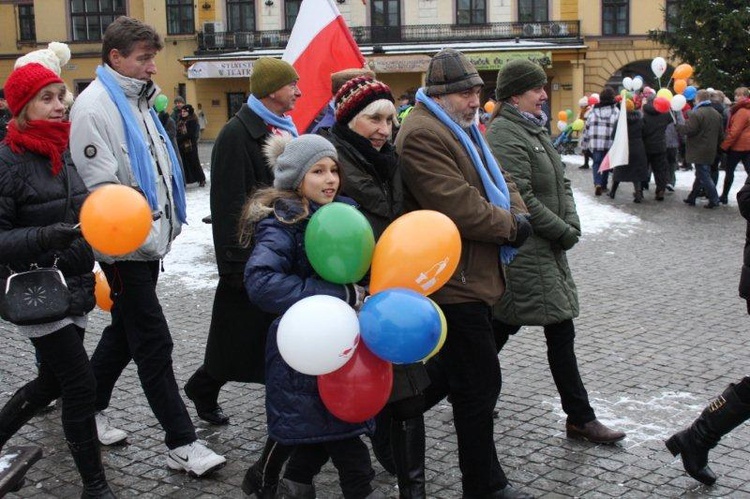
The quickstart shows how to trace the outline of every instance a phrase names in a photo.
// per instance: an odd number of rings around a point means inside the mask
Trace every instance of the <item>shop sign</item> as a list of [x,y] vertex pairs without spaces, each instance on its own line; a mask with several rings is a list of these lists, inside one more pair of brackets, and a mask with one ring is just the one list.
[[368,65],[370,69],[377,73],[421,73],[426,72],[431,58],[426,55],[404,55],[402,56],[393,56],[375,57],[369,58]]
[[464,53],[478,70],[499,70],[507,62],[518,59],[526,59],[548,68],[552,67],[552,55],[550,51],[537,51],[533,52],[496,52],[474,53]]
[[248,78],[252,73],[252,69],[254,61],[248,60],[237,60],[231,61],[200,61],[195,63],[188,68],[188,79],[215,78]]

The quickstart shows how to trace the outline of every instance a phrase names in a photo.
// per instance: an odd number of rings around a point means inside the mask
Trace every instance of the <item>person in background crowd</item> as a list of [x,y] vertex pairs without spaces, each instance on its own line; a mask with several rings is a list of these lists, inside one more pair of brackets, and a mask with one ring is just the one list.
[[[179,151],[176,134],[177,134],[177,125],[171,117],[169,113],[166,112],[166,107],[168,102],[166,96],[163,95],[159,96],[164,98],[163,105],[164,107],[160,109],[157,102],[155,109],[157,111],[159,120],[166,132],[175,151]],[[182,159],[180,153],[177,157],[182,168]]]
[[399,98],[399,104],[397,110],[397,118],[400,125],[403,121],[408,115],[414,107],[415,103],[414,101],[415,95],[415,90],[410,90],[401,94]]
[[549,367],[560,396],[563,409],[567,413],[566,432],[569,438],[586,440],[597,443],[613,443],[623,439],[625,434],[607,427],[597,419],[580,376],[574,349],[575,329],[573,320],[579,313],[577,291],[569,269],[566,254],[580,239],[581,227],[570,184],[564,173],[565,167],[544,126],[547,117],[541,104],[548,99],[544,87],[547,82],[546,72],[537,64],[524,59],[507,62],[498,73],[496,91],[499,101],[487,134],[487,140],[495,156],[512,177],[529,211],[532,234],[518,249],[516,258],[503,264],[506,288],[493,310],[493,328],[497,352],[501,351],[508,339],[525,325],[543,326],[547,347]]
[[733,183],[736,166],[741,161],[746,171],[750,173],[750,90],[746,87],[738,87],[734,93],[735,102],[731,107],[726,134],[719,148],[726,152],[726,160],[724,164],[725,174],[722,193],[719,200],[723,204],[727,204],[730,190]]
[[648,165],[653,173],[655,182],[655,200],[663,202],[668,183],[673,185],[672,172],[667,157],[667,148],[666,131],[668,126],[673,123],[672,112],[662,113],[656,110],[653,105],[654,97],[649,97],[643,105],[642,128],[642,141],[645,148],[645,152]]
[[34,263],[44,267],[55,266],[63,273],[71,296],[71,306],[66,317],[36,325],[19,325],[17,330],[31,340],[40,363],[37,377],[16,391],[0,410],[0,448],[39,411],[62,394],[61,420],[66,441],[83,483],[82,498],[114,498],[105,476],[96,429],[94,403],[96,382],[83,341],[88,314],[94,307],[94,256],[90,246],[83,240],[77,224],[79,212],[88,192],[68,154],[70,124],[65,119],[65,99],[67,88],[58,74],[39,63],[28,63],[14,70],[6,81],[7,103],[13,115],[5,140],[0,146],[0,195],[3,201],[0,211],[0,252],[3,256],[2,277],[4,283],[10,272],[24,272]]
[[179,121],[180,116],[180,111],[186,102],[183,96],[178,95],[174,98],[173,102],[174,106],[171,115],[172,119],[176,122]]
[[208,123],[206,116],[202,108],[202,104],[198,102],[195,113],[197,117],[199,125],[199,138],[203,133]]
[[[650,173],[644,141],[643,122],[640,111],[633,100],[627,98],[626,105],[627,133],[628,137],[629,159],[628,164],[619,166],[614,169],[612,187],[608,195],[614,200],[620,182],[633,182],[633,202],[640,204],[643,200],[643,189],[648,187]],[[614,129],[617,130],[617,124]]]
[[[307,258],[304,241],[305,230],[310,218],[320,207],[335,201],[346,202],[338,196],[341,184],[337,152],[333,145],[322,136],[309,134],[296,138],[274,137],[267,142],[265,149],[268,160],[274,169],[274,188],[257,191],[244,207],[241,222],[240,242],[254,245],[245,269],[245,286],[250,300],[269,313],[280,316],[293,305],[306,297],[324,295],[340,298],[357,310],[363,303],[366,289],[355,284],[333,284],[322,279],[316,274]],[[372,419],[362,423],[347,423],[335,417],[324,405],[317,388],[317,377],[300,373],[287,364],[280,354],[276,339],[280,319],[276,319],[270,327],[266,344],[266,413],[270,439],[294,451],[294,457],[287,465],[275,498],[315,498],[313,479],[330,457],[339,474],[341,488],[345,499],[386,498],[373,489],[371,483],[375,475],[370,462],[369,450],[359,436],[372,430]]]
[[[722,116],[722,129],[726,130],[728,125],[729,111],[725,101],[727,100],[725,94],[719,90],[713,90],[709,92],[709,97],[712,107]],[[715,158],[711,166],[711,178],[718,190],[718,181],[720,169],[724,169],[726,158],[725,152],[719,148],[717,149]]]
[[12,114],[9,109],[5,97],[4,89],[0,88],[0,141],[2,141],[5,137],[7,129],[7,126],[12,117]]
[[712,107],[709,98],[709,92],[702,88],[696,94],[694,107],[685,123],[676,125],[677,131],[686,136],[686,162],[692,164],[695,169],[695,180],[691,191],[683,201],[690,206],[695,206],[699,190],[703,189],[710,202],[703,207],[711,209],[719,206],[720,202],[716,187],[711,177],[710,169],[716,157],[717,148],[723,138],[722,116]]
[[205,174],[203,171],[198,153],[198,141],[200,134],[199,124],[192,105],[186,104],[180,109],[180,117],[177,123],[177,131],[176,136],[179,147],[179,151],[182,161],[185,183],[189,185],[198,181],[200,187],[204,187],[206,182]]
[[668,182],[666,186],[666,190],[672,192],[676,183],[676,172],[679,168],[678,158],[680,139],[675,126],[677,122],[681,123],[685,122],[680,111],[677,112],[670,110],[669,114],[671,118],[665,130],[666,153],[668,168]]
[[[588,137],[583,133],[579,142],[579,146],[585,162],[578,168],[583,169],[589,169],[589,160],[592,159],[592,154],[587,141]],[[591,111],[591,107],[588,103],[588,97],[584,96],[579,101],[579,118],[586,122]]]
[[425,85],[416,95],[417,103],[395,138],[405,189],[405,206],[407,210],[424,209],[436,210],[448,216],[456,224],[462,238],[461,265],[448,282],[430,296],[444,312],[449,333],[441,351],[426,364],[431,383],[425,390],[425,408],[430,408],[447,396],[451,396],[464,498],[504,498],[529,499],[530,495],[511,486],[498,460],[495,442],[493,412],[501,390],[501,372],[491,325],[492,306],[503,294],[505,286],[499,262],[512,260],[517,250],[531,234],[531,227],[526,215],[526,208],[510,176],[500,168],[475,123],[483,82],[475,67],[463,53],[448,47],[437,53],[429,63]]
[[595,189],[595,195],[599,196],[607,190],[609,171],[600,173],[599,169],[604,157],[611,147],[613,138],[613,131],[619,115],[619,108],[615,99],[616,93],[612,87],[605,87],[600,94],[600,102],[595,104],[589,115],[585,125],[584,134],[584,139],[592,155],[592,172]]
[[[97,386],[95,406],[99,412],[108,407],[117,380],[131,360],[135,361],[142,387],[152,410],[165,432],[165,442],[168,448],[166,462],[171,469],[182,470],[200,478],[223,466],[226,460],[199,441],[175,379],[172,360],[173,341],[156,290],[161,263],[186,220],[184,183],[178,160],[152,106],[159,90],[151,78],[157,72],[154,59],[163,46],[162,39],[155,29],[134,18],[120,16],[108,26],[102,40],[102,64],[96,70],[97,77],[77,98],[71,113],[71,151],[73,159],[87,187],[92,190],[107,184],[120,184],[138,189],[148,201],[154,213],[152,227],[146,240],[136,251],[116,257],[96,252],[96,256],[112,290],[111,324],[105,328],[91,359]],[[97,414],[97,426],[100,442],[112,444],[124,441],[127,433],[112,426],[104,413]]]
[[332,91],[330,100],[316,118],[310,125],[307,133],[317,134],[328,137],[330,129],[335,122],[335,105],[334,100],[335,96],[344,83],[358,76],[368,76],[375,79],[375,73],[371,70],[360,68],[353,68],[331,73],[331,79]]

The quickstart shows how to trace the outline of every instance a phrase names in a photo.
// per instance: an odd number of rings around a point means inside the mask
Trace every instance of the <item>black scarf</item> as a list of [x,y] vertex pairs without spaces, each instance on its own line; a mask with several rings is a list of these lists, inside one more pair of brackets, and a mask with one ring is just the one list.
[[379,151],[373,147],[370,141],[349,128],[348,126],[335,123],[331,129],[331,133],[343,142],[347,143],[353,147],[364,159],[374,167],[375,173],[383,183],[391,180],[397,165],[397,160],[394,147],[387,141]]

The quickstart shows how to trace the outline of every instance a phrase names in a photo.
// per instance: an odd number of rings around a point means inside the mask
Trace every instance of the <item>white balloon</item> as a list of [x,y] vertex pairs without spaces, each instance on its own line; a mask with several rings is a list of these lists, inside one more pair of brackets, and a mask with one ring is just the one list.
[[657,57],[652,60],[651,64],[651,68],[656,77],[659,78],[663,75],[667,68],[667,65],[665,59],[661,57]]
[[563,131],[564,131],[567,126],[567,122],[562,120],[559,120],[557,123],[558,130],[562,132]]
[[624,79],[623,77],[622,83],[623,87],[627,90],[633,90],[633,79],[629,77],[625,77]]
[[359,322],[356,312],[343,300],[328,295],[315,295],[303,299],[291,306],[283,315],[278,326],[277,343],[281,355],[285,362],[298,372],[309,375],[321,375],[330,373],[342,367],[352,356],[359,342]]
[[709,87],[705,90],[707,90],[707,92],[711,93],[715,91],[714,88],[710,87]]
[[592,93],[591,96],[592,97],[598,102],[600,101],[600,95],[597,93]]
[[588,102],[588,97],[585,96],[581,98],[578,103],[579,107],[586,107],[589,105]]
[[632,86],[632,90],[635,91],[639,91],[643,86],[643,80],[641,76],[637,76],[633,78]]
[[687,102],[685,96],[680,94],[673,95],[673,97],[670,104],[672,111],[679,111],[683,109]]

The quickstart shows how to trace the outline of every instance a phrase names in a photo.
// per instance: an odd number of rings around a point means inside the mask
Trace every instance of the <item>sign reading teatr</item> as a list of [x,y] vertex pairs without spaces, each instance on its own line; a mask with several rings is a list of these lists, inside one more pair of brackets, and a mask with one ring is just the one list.
[[251,75],[254,61],[248,60],[234,60],[230,61],[198,61],[188,68],[188,78],[192,79],[211,78],[247,78]]

